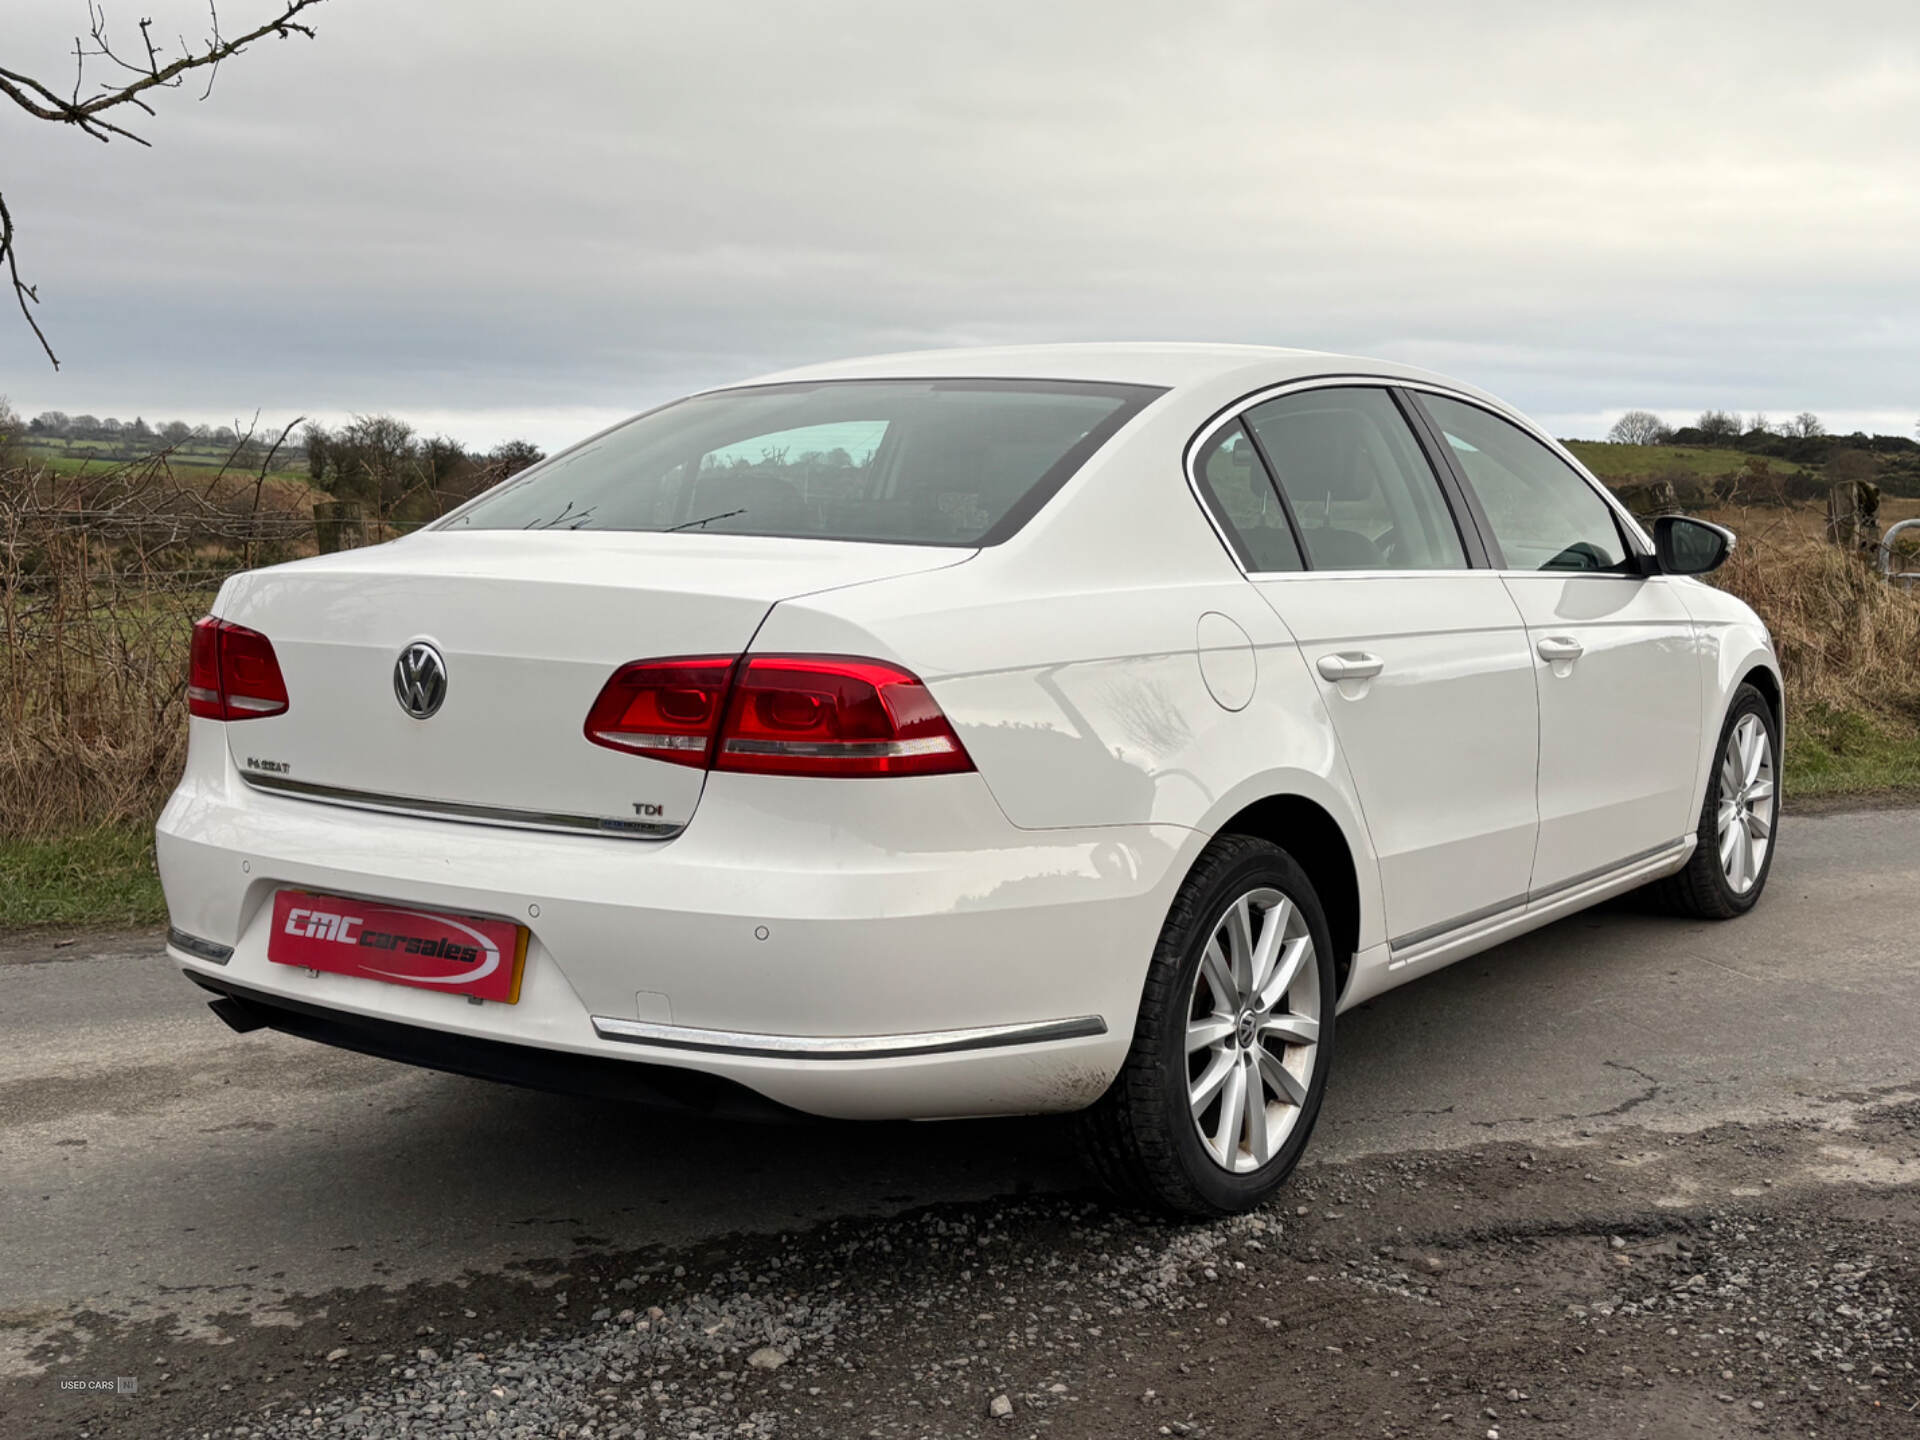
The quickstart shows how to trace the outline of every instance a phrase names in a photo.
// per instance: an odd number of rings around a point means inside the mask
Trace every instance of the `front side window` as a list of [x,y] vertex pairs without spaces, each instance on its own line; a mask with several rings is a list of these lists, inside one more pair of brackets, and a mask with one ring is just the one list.
[[1289,572],[1303,569],[1295,538],[1266,469],[1243,427],[1236,421],[1211,440],[1195,468],[1216,515],[1232,538],[1244,566],[1251,572]]
[[1456,524],[1438,481],[1395,402],[1384,390],[1360,386],[1299,392],[1255,406],[1245,417],[1291,506],[1307,556],[1314,570],[1425,570],[1466,568],[1468,562]]
[[1426,393],[1419,397],[1473,488],[1508,569],[1531,571],[1606,571],[1622,569],[1628,551],[1611,509],[1583,478],[1537,439],[1480,407]]
[[446,522],[450,528],[648,531],[697,530],[712,533],[964,546],[999,543],[1017,530],[1101,444],[1161,391],[1146,386],[1019,380],[938,380],[930,381],[841,381],[752,387],[691,397],[622,425],[510,480]]

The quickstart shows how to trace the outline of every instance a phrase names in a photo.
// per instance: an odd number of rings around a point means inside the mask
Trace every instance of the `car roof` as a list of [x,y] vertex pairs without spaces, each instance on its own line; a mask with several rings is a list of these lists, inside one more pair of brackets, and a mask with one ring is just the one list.
[[739,384],[750,385],[839,379],[932,378],[1050,379],[1129,383],[1179,389],[1239,376],[1259,385],[1318,375],[1351,374],[1422,380],[1470,390],[1446,377],[1394,362],[1311,350],[1251,345],[1174,342],[1132,342],[1025,345],[916,351],[831,361],[764,375]]

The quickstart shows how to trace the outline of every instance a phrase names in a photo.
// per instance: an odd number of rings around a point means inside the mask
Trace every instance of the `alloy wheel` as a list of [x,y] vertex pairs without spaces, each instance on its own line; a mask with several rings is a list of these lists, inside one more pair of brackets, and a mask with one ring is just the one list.
[[1738,720],[1729,735],[1721,759],[1717,829],[1720,862],[1728,887],[1737,895],[1744,895],[1756,884],[1764,866],[1773,831],[1777,799],[1772,740],[1759,714],[1747,713]]
[[1186,1030],[1188,1096],[1193,1122],[1203,1146],[1215,1163],[1236,1174],[1257,1171],[1274,1157],[1297,1123],[1308,1096],[1319,1037],[1322,1001],[1316,951],[1304,913],[1278,889],[1258,888],[1241,895],[1228,906],[1211,931],[1193,980]]

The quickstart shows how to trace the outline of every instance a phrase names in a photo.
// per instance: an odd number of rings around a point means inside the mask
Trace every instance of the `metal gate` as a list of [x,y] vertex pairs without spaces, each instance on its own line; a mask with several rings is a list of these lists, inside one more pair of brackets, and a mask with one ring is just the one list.
[[1878,545],[1880,566],[1884,575],[1893,583],[1912,589],[1920,586],[1920,568],[1903,570],[1899,567],[1905,563],[1920,567],[1920,559],[1905,560],[1897,552],[1897,542],[1903,533],[1910,533],[1920,540],[1920,519],[1908,519],[1889,527]]

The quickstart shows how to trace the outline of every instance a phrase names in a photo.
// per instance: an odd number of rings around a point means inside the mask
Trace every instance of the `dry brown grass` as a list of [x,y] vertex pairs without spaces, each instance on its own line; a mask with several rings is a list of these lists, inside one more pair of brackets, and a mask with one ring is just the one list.
[[1756,510],[1708,515],[1738,532],[1741,542],[1715,582],[1750,603],[1772,629],[1787,680],[1790,719],[1822,710],[1860,714],[1900,736],[1920,733],[1920,593],[1891,586],[1863,562],[1824,541],[1824,512],[1810,507],[1791,510]]
[[294,554],[307,523],[250,480],[178,481],[162,460],[87,476],[18,469],[0,472],[0,727],[0,840],[53,834],[117,823],[151,821],[182,768],[185,734],[185,672],[189,627],[205,612],[223,575],[249,562],[260,563]]

